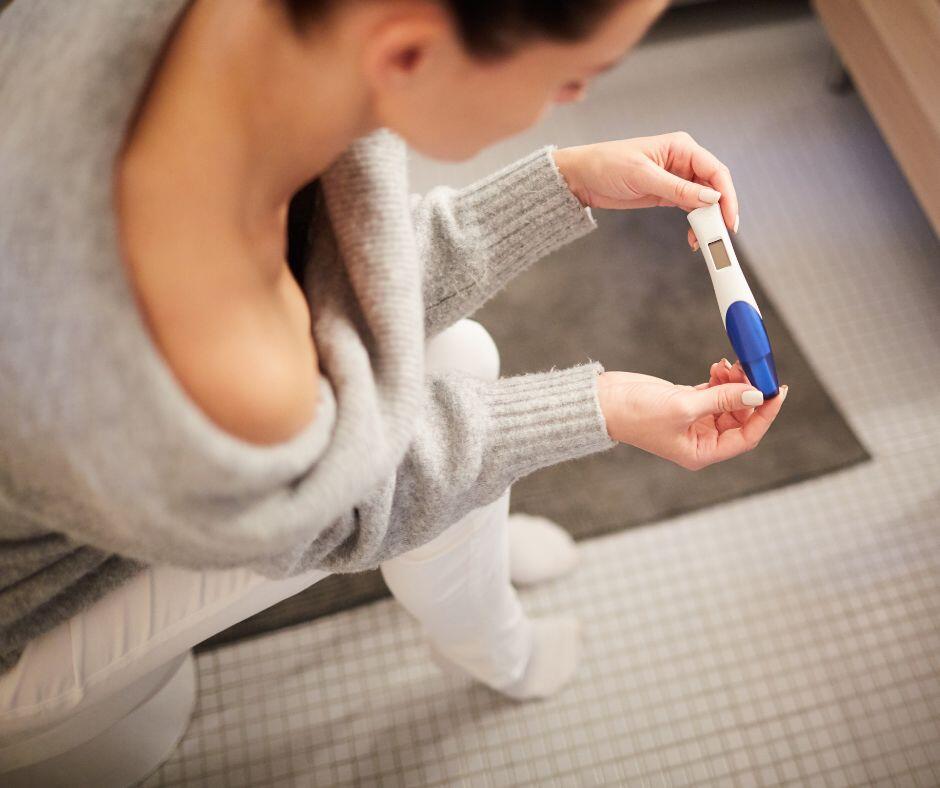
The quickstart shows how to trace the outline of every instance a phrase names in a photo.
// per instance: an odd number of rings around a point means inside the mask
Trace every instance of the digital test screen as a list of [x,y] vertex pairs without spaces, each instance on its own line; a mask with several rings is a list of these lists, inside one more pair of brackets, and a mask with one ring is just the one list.
[[732,266],[723,241],[719,239],[708,244],[716,269],[721,269]]

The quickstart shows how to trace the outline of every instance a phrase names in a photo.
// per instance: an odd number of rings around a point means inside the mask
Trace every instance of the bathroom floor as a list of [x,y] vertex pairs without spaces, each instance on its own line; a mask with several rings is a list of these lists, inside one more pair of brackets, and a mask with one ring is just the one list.
[[774,3],[731,5],[744,13],[687,8],[595,87],[587,103],[557,111],[537,129],[456,167],[415,160],[414,190],[440,182],[460,185],[550,141],[562,145],[686,129],[730,165],[742,204],[739,244],[873,460],[854,468],[582,544],[583,565],[572,578],[522,594],[533,613],[566,609],[581,616],[585,635],[584,662],[576,682],[556,698],[522,706],[439,672],[427,656],[415,625],[391,599],[197,656],[200,696],[191,726],[176,752],[145,785],[501,786],[508,785],[940,785],[940,246],[857,95],[828,92],[829,49],[823,29],[806,9]]

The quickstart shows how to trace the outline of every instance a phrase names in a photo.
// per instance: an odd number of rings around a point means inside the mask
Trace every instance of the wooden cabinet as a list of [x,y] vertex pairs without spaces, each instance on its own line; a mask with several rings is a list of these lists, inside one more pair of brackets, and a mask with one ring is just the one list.
[[940,2],[936,0],[813,0],[813,4],[844,64],[938,235],[940,231]]

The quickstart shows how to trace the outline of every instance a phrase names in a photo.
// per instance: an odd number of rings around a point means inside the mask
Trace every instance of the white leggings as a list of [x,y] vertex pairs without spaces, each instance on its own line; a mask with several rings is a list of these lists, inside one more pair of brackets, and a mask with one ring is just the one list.
[[[28,644],[16,667],[0,677],[0,764],[5,744],[39,736],[65,719],[133,693],[125,691],[210,636],[306,588],[326,576],[319,570],[276,582],[244,569],[199,572],[169,567],[155,567],[145,571],[77,615]],[[420,622],[430,645],[475,677],[495,687],[507,686],[522,675],[531,649],[531,629],[509,580],[507,519],[509,490],[496,501],[469,513],[430,543],[383,564],[382,572],[395,597]],[[427,346],[428,371],[456,369],[478,377],[497,379],[500,361],[493,339],[479,323],[464,319],[431,340]]]

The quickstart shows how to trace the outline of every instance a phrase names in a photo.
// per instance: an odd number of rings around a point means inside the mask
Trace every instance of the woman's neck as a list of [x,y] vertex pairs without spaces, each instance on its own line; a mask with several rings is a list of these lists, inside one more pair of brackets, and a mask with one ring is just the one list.
[[296,190],[323,172],[356,138],[372,130],[367,92],[357,83],[358,63],[342,62],[355,58],[355,51],[332,44],[326,37],[298,36],[278,2],[233,3],[229,0],[194,0],[171,39],[127,138],[124,161],[131,171],[177,191],[187,202],[196,201],[213,218],[239,230],[250,244],[282,244],[287,204]]

